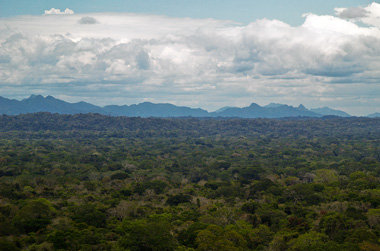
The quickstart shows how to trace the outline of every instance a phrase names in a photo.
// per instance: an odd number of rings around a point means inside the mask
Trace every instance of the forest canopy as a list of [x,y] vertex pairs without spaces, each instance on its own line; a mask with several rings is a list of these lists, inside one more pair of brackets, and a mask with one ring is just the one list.
[[170,119],[113,117],[95,114],[62,115],[46,113],[38,113],[14,116],[0,115],[0,250],[380,250],[380,119],[335,117],[286,119],[230,119],[186,118]]

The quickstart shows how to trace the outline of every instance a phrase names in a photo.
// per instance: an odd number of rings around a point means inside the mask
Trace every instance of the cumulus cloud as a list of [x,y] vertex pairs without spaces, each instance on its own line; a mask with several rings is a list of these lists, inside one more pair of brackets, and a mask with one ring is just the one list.
[[354,7],[350,8],[336,8],[335,10],[338,17],[346,19],[353,19],[366,17],[369,13],[366,9],[359,7]]
[[[372,4],[365,9],[369,14],[361,20],[369,25],[364,27],[340,16],[321,16],[307,13],[303,25],[295,27],[280,21],[263,19],[244,25],[228,21],[208,19],[171,18],[160,16],[129,14],[104,14],[100,13],[68,15],[62,17],[46,16],[2,19],[6,26],[0,29],[0,88],[14,94],[23,90],[46,90],[47,94],[64,93],[69,95],[95,98],[99,96],[107,97],[107,103],[135,103],[146,97],[155,102],[169,102],[185,105],[200,106],[212,109],[227,105],[246,105],[252,102],[282,102],[290,104],[320,104],[343,108],[353,103],[363,107],[380,106],[380,99],[373,93],[380,93],[380,87],[376,84],[380,76],[380,31],[375,18],[380,17],[379,4]],[[352,107],[347,110],[355,112]],[[93,25],[76,25],[81,24],[97,24]]]
[[85,17],[81,17],[83,18],[79,19],[78,23],[81,24],[94,24],[98,23],[96,19],[92,17],[87,16]]
[[61,9],[51,8],[50,10],[46,10],[44,11],[45,15],[70,15],[74,14],[74,11],[68,8],[67,8],[63,11],[59,10]]
[[344,19],[348,19],[356,22],[360,22],[370,26],[374,26],[375,27],[380,28],[380,4],[374,2],[366,7],[341,8],[336,8],[335,11],[337,16]]

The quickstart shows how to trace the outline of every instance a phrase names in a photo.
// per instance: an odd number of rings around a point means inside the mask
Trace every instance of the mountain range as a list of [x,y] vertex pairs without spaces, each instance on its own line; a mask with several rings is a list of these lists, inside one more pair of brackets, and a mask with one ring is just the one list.
[[380,113],[376,112],[378,113],[369,114],[368,117],[373,118],[380,118]]
[[281,104],[274,103],[264,106],[253,103],[250,106],[241,108],[237,107],[225,107],[213,112],[209,112],[203,109],[197,108],[193,108],[164,103],[157,104],[146,102],[138,104],[117,106],[119,105],[110,105],[102,107],[91,104],[86,102],[70,103],[50,96],[44,97],[40,95],[32,95],[28,98],[21,100],[8,99],[0,96],[0,114],[13,115],[40,112],[46,112],[64,114],[96,113],[114,116],[141,117],[228,117],[251,118],[271,118],[294,117],[315,117],[332,116],[349,117],[350,115],[342,111],[332,109],[327,107],[312,109],[308,109],[301,105],[297,107]]

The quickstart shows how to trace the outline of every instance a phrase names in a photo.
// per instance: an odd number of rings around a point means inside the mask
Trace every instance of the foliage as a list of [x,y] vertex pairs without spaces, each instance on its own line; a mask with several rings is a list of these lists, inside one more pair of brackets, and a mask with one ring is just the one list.
[[15,116],[0,116],[0,250],[380,250],[380,119],[356,118],[287,119],[278,120],[262,119],[199,119],[193,118],[171,119],[109,117],[96,114],[66,115],[40,113]]

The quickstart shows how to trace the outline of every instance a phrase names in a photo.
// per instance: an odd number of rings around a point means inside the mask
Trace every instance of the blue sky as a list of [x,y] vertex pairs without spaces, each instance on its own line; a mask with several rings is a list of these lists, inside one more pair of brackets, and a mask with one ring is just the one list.
[[6,17],[20,15],[37,15],[42,14],[45,9],[56,8],[62,9],[69,8],[73,10],[77,13],[100,12],[126,12],[141,13],[165,15],[175,17],[207,18],[228,19],[246,23],[263,18],[274,19],[278,19],[293,25],[300,25],[303,21],[302,14],[310,12],[316,14],[333,14],[336,7],[344,7],[365,6],[373,2],[369,0],[266,0],[163,0],[68,0],[0,0],[0,17]]
[[268,0],[264,1],[182,0],[153,1],[77,0],[56,1],[38,0],[0,0],[0,96],[21,99],[33,94],[50,95],[72,102],[85,101],[99,105],[118,104],[132,104],[147,101],[205,108],[211,111],[226,106],[246,106],[254,102],[259,104],[280,103],[297,106],[301,103],[310,108],[327,106],[345,111],[354,115],[365,115],[380,111],[380,4],[370,1],[355,0],[283,1]]

